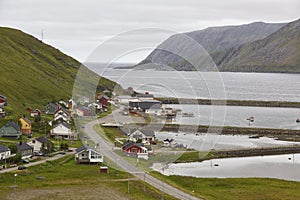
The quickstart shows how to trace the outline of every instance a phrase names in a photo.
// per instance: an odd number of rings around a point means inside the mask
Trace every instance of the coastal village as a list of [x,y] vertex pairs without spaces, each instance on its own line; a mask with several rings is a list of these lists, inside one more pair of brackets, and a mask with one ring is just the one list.
[[[173,120],[179,110],[170,108],[163,106],[161,101],[155,99],[153,95],[147,92],[143,94],[136,94],[133,96],[115,96],[112,98],[107,96],[112,96],[110,91],[106,90],[97,94],[95,99],[91,100],[86,97],[80,97],[77,103],[72,99],[67,101],[61,100],[49,103],[45,105],[43,110],[37,109],[26,108],[26,114],[22,116],[16,121],[9,119],[0,128],[0,137],[10,141],[18,141],[6,146],[0,144],[1,155],[0,160],[1,169],[7,168],[11,166],[13,167],[17,164],[33,162],[41,157],[62,154],[69,151],[75,153],[75,163],[103,163],[103,156],[97,146],[93,146],[85,143],[80,147],[74,148],[72,144],[79,143],[75,141],[82,141],[83,143],[86,138],[79,129],[83,128],[75,126],[74,120],[86,117],[90,117],[94,118],[100,115],[111,110],[111,105],[113,105],[121,110],[120,113],[123,116],[131,116],[145,120],[150,116],[154,116],[158,119]],[[151,129],[130,126],[129,130],[121,131],[123,138],[116,138],[114,142],[116,147],[122,151],[125,155],[142,159],[148,160],[149,156],[153,155],[153,146],[157,144],[155,134],[155,130]],[[5,112],[5,108],[9,103],[4,95],[0,95],[0,106],[2,114],[1,116],[4,120],[10,116]],[[166,139],[161,145],[167,147],[171,146],[172,140]],[[115,127],[117,124],[111,124],[106,123],[101,126],[108,127]],[[183,147],[176,144],[172,147]],[[116,127],[123,126],[124,122]]]

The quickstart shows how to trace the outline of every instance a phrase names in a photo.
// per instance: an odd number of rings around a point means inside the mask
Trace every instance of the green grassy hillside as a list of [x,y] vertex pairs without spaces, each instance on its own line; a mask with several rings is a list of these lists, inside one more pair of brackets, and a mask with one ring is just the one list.
[[[49,102],[61,99],[69,99],[72,93],[74,81],[78,70],[81,65],[79,62],[56,49],[21,31],[9,28],[4,28],[0,27],[0,81],[1,79],[0,94],[7,96],[8,105],[6,109],[7,111],[11,111],[14,116],[22,115],[27,107],[43,109],[43,106]],[[115,83],[106,79],[102,78],[97,88],[104,88],[112,90],[115,85]],[[93,77],[98,77],[94,73],[87,69],[85,71],[86,78]]]

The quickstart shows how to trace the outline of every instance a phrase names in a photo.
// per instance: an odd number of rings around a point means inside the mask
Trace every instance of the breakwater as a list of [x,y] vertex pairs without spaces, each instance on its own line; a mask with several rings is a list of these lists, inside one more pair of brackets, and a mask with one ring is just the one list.
[[164,104],[188,104],[209,105],[217,105],[238,106],[243,106],[264,107],[281,107],[296,108],[300,108],[300,102],[277,101],[266,101],[246,100],[221,100],[201,99],[197,99],[177,98],[155,98],[160,101]]
[[[289,136],[300,136],[300,130],[286,129],[279,129],[261,128],[257,128],[235,127],[222,127],[214,126],[198,125],[200,126],[194,125],[184,125],[168,124],[163,125],[163,126],[161,130],[164,131],[176,132],[180,131],[189,132],[212,133],[217,133],[235,135],[252,135],[265,136],[269,135],[276,136],[280,136],[284,135]],[[153,130],[161,126],[158,126],[152,125]]]
[[299,145],[295,145],[293,146],[278,147],[264,148],[258,148],[246,149],[232,150],[228,150],[212,151],[213,155],[215,155],[215,158],[237,157],[255,156],[272,155],[287,154],[296,153],[300,153],[300,147]]

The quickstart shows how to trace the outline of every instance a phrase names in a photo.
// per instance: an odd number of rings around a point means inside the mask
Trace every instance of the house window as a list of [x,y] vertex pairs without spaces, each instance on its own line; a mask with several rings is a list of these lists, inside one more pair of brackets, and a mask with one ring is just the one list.
[[91,152],[91,159],[101,159],[102,157],[99,153],[92,151]]

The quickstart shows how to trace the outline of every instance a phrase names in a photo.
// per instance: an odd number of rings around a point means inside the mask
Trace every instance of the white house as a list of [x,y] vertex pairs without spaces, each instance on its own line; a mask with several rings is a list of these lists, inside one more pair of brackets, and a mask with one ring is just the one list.
[[57,110],[54,114],[54,118],[58,117],[59,116],[63,116],[69,120],[70,120],[71,116],[70,110],[69,112],[67,109],[61,108]]
[[4,160],[10,157],[11,157],[11,152],[9,148],[5,146],[1,145],[0,146],[0,161]]
[[55,114],[54,121],[56,121],[61,120],[65,122],[69,123],[69,119],[66,115],[62,114],[57,114],[56,116]]
[[152,141],[155,141],[155,134],[153,130],[142,130],[136,129],[138,130],[134,130],[129,133],[129,135],[128,140],[134,142],[142,142],[144,144],[148,145],[152,144]]
[[40,152],[43,144],[44,144],[45,148],[48,142],[49,144],[50,140],[48,140],[48,139],[44,137],[39,137],[41,138],[34,138],[30,140],[27,144],[33,147],[33,151],[36,152]]
[[64,139],[75,140],[77,140],[77,134],[74,132],[72,132],[70,125],[65,122],[61,122],[59,123],[54,125],[52,129],[50,131],[51,136],[56,138],[61,137]]
[[75,150],[75,160],[77,164],[84,163],[99,163],[103,162],[103,157],[100,153],[100,152],[96,150],[96,149],[89,146],[83,146]]

